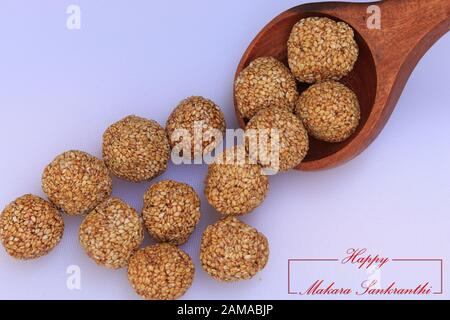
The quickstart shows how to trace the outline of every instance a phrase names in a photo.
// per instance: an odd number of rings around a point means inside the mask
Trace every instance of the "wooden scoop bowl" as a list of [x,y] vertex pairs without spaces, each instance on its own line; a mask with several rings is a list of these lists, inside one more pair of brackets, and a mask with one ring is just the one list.
[[[352,89],[358,96],[362,114],[360,126],[351,138],[341,143],[326,143],[311,138],[309,155],[297,169],[309,171],[331,168],[347,162],[362,152],[377,136],[383,128],[394,108],[413,69],[424,54],[440,37],[450,30],[450,0],[386,0],[381,2],[365,3],[326,2],[301,5],[285,11],[273,20],[256,36],[243,56],[237,69],[236,76],[253,60],[262,56],[272,56],[287,64],[287,43],[292,27],[302,18],[313,16],[323,16],[348,23],[355,30],[355,37],[360,49],[359,57],[352,72],[340,81]],[[368,29],[367,21],[371,14],[367,12],[370,5],[377,5],[381,10],[381,29]],[[248,119],[243,119],[236,107],[236,111],[240,126],[244,128]],[[304,90],[307,86],[299,83],[299,91]]]

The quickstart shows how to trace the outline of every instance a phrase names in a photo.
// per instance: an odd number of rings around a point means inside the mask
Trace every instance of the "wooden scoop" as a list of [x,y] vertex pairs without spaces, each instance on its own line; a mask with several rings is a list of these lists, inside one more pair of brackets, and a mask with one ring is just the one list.
[[[340,81],[352,89],[358,96],[362,114],[360,126],[351,138],[341,143],[326,143],[311,138],[309,155],[297,169],[309,171],[331,168],[347,162],[362,152],[377,136],[383,128],[394,108],[413,69],[424,54],[440,37],[450,30],[450,0],[386,0],[372,3],[356,3],[334,2],[314,3],[297,6],[281,14],[273,20],[256,36],[243,56],[237,69],[236,77],[253,60],[262,56],[272,56],[287,64],[287,43],[292,27],[302,18],[313,16],[323,16],[348,23],[355,31],[355,37],[360,49],[359,57],[352,72]],[[371,15],[371,5],[379,6],[381,17],[381,29],[368,28],[368,20]],[[236,107],[237,116],[241,127],[245,127],[247,119],[243,119]],[[299,83],[299,91],[304,90],[307,86]]]

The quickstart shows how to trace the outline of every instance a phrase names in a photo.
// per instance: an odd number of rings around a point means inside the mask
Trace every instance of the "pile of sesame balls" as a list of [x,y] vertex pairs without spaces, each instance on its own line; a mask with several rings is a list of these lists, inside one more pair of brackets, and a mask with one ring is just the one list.
[[[280,132],[280,171],[286,171],[299,165],[307,154],[309,143],[308,136],[324,142],[335,143],[344,141],[351,137],[359,125],[361,116],[358,99],[355,93],[339,81],[351,72],[358,57],[359,49],[354,37],[354,31],[347,23],[335,21],[325,17],[310,17],[299,20],[294,26],[287,43],[288,67],[273,57],[260,57],[252,61],[238,76],[235,83],[235,98],[237,109],[248,128],[278,128]],[[300,94],[298,93],[297,82],[310,86]]]
[[[113,124],[103,133],[102,160],[82,151],[73,150],[65,152],[55,158],[44,170],[42,177],[42,188],[48,200],[27,193],[6,206],[0,217],[0,240],[9,256],[22,260],[34,259],[48,254],[61,240],[64,230],[63,214],[84,216],[78,232],[80,246],[96,264],[111,269],[128,268],[128,281],[137,294],[146,299],[176,299],[184,295],[193,283],[195,270],[191,257],[179,247],[187,242],[201,219],[200,198],[193,188],[187,184],[166,179],[150,186],[143,196],[143,208],[141,214],[121,199],[111,196],[113,186],[112,175],[134,183],[150,181],[166,171],[172,149],[180,142],[173,134],[178,128],[195,135],[194,123],[203,122],[202,130],[214,129],[224,134],[226,127],[223,113],[213,101],[197,96],[184,99],[171,113],[164,128],[155,121],[132,115]],[[286,171],[296,167],[307,155],[309,146],[308,135],[327,142],[345,141],[357,128],[360,117],[358,100],[351,90],[337,81],[351,71],[358,55],[358,48],[353,36],[353,31],[348,25],[325,18],[305,18],[294,26],[288,44],[289,68],[271,56],[255,59],[240,75],[235,84],[235,96],[238,110],[247,121],[247,129],[264,129],[277,128],[280,132],[280,171]],[[207,227],[201,240],[199,257],[203,270],[216,280],[228,282],[250,279],[266,266],[269,256],[269,242],[261,232],[239,220],[238,217],[250,213],[262,204],[269,190],[269,180],[263,170],[266,164],[259,158],[256,162],[245,143],[226,150],[209,166],[204,189],[206,200],[223,216],[219,221]],[[218,137],[190,147],[189,156],[201,156],[223,142]],[[158,244],[141,248],[145,229]],[[299,95],[296,80],[314,85]],[[223,161],[238,158],[244,161]]]

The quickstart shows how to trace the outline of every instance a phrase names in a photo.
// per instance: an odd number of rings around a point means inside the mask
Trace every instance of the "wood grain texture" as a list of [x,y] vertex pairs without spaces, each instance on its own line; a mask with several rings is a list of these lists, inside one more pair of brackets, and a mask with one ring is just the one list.
[[[330,2],[306,4],[289,9],[272,20],[254,39],[241,59],[236,72],[236,77],[253,60],[262,56],[272,56],[287,64],[287,42],[292,28],[296,22],[303,18],[313,16],[325,16],[338,21],[343,21],[352,26],[355,31],[355,37],[360,49],[360,54],[353,71],[341,81],[355,91],[360,102],[362,117],[360,125],[352,137],[341,143],[332,144],[311,139],[310,151],[306,159],[297,169],[309,171],[331,168],[342,164],[352,159],[365,150],[381,131],[388,120],[397,102],[412,71],[426,52],[440,37],[450,30],[450,0],[386,0],[372,3],[356,3]],[[370,15],[367,11],[368,5],[378,5],[381,10],[381,29],[368,29],[367,20]],[[246,121],[235,108],[240,126],[244,128]],[[303,91],[307,86],[299,83],[299,92]]]

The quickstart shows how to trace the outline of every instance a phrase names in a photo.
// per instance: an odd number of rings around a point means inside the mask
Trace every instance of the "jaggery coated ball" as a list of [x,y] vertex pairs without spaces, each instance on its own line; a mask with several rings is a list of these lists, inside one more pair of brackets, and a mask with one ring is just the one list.
[[101,204],[84,219],[79,229],[79,240],[81,245],[90,258],[91,258],[99,265],[112,269],[117,269],[126,267],[131,257],[139,247],[143,240],[143,224],[141,219],[135,209],[131,207],[121,200],[116,198],[111,198]]
[[301,118],[309,133],[311,135],[317,139],[328,142],[340,142],[346,140],[354,133],[358,126],[361,118],[359,103],[356,94],[350,89],[341,83],[333,81],[329,81],[316,84],[304,91],[297,102],[295,112]]
[[65,213],[71,215],[78,215],[85,214],[93,210],[99,204],[108,198],[112,191],[112,180],[105,163],[101,160],[82,151],[68,151],[55,158],[45,169],[42,178],[42,187],[49,200]]
[[166,180],[158,183],[150,187],[146,192],[144,196],[144,205],[142,214],[146,228],[153,238],[160,242],[165,242],[177,245],[182,245],[189,239],[200,219],[200,200],[197,194],[193,188],[186,184],[170,180]]
[[169,145],[165,130],[155,121],[142,118],[137,116],[131,115],[117,122],[109,127],[105,132],[103,136],[103,157],[106,164],[113,174],[122,179],[134,182],[140,182],[152,179],[160,175],[166,170],[170,154]]
[[234,217],[226,217],[214,224],[207,227],[202,237],[200,253],[200,259],[203,269],[212,277],[219,281],[230,282],[250,279],[265,267],[268,261],[269,255],[269,246],[267,238],[261,233],[254,228],[242,222]]
[[325,17],[311,17],[302,19],[293,26],[288,42],[288,60],[291,71],[300,82],[313,83],[328,80],[338,80],[349,73],[353,68],[359,53],[359,49],[354,37],[354,31],[349,25],[343,22],[337,22]]
[[[193,96],[181,101],[169,117],[166,124],[166,129],[171,149],[178,145],[180,148],[179,152],[183,153],[183,148],[190,151],[188,155],[184,154],[183,156],[190,156],[190,160],[198,157],[210,152],[222,141],[226,126],[224,115],[218,106],[212,101],[200,96]],[[184,131],[190,135],[185,137]],[[200,134],[200,137],[195,136]]]
[[64,230],[64,222],[61,215],[55,206],[49,202],[34,195],[29,194],[21,197],[12,202],[4,209],[0,217],[0,239],[7,253],[14,258],[24,260],[37,258],[48,254],[61,240]]
[[[264,167],[269,168],[277,172],[283,172],[297,167],[304,159],[309,149],[309,141],[307,132],[301,120],[293,114],[281,108],[269,108],[260,111],[257,115],[250,120],[246,127],[247,147],[251,157],[255,159]],[[266,154],[261,151],[260,146],[265,146]],[[257,139],[248,138],[252,136]]]
[[174,300],[184,295],[191,286],[195,275],[195,267],[189,255],[177,247],[173,245],[165,243],[166,244],[159,244],[147,247],[136,252],[131,259],[128,269],[128,278],[131,285],[138,295],[149,300]]
[[217,156],[213,163],[209,166],[207,176],[205,182],[205,195],[209,203],[219,212],[225,215],[243,215],[249,213],[259,206],[264,200],[268,192],[269,185],[268,177],[263,174],[261,167],[249,158],[243,146],[238,146],[226,150],[221,155]]
[[272,57],[261,57],[251,62],[239,75],[235,83],[235,101],[238,109],[242,117],[247,120],[251,119],[256,113],[262,109],[272,107],[281,107],[293,113],[294,106],[298,96],[296,81],[290,71],[283,63]]

